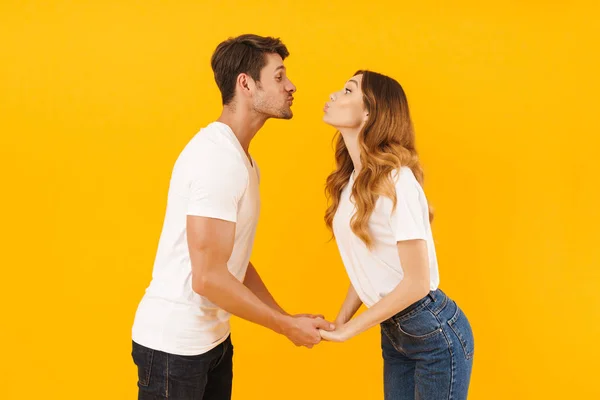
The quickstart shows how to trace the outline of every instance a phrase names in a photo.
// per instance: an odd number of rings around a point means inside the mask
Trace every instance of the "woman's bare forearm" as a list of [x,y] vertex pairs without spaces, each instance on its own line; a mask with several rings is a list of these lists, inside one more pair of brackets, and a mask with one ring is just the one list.
[[352,284],[350,284],[347,293],[346,297],[335,321],[335,325],[338,326],[342,325],[349,321],[353,317],[360,307],[362,303]]

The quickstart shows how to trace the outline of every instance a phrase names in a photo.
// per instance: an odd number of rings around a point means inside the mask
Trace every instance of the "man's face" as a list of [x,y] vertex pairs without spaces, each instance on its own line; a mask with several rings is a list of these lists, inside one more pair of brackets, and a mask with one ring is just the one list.
[[260,81],[256,83],[256,90],[253,97],[253,110],[270,118],[291,119],[293,115],[291,108],[293,100],[293,94],[297,89],[287,76],[285,67],[282,59],[280,55],[275,53],[265,54],[266,64],[260,73]]

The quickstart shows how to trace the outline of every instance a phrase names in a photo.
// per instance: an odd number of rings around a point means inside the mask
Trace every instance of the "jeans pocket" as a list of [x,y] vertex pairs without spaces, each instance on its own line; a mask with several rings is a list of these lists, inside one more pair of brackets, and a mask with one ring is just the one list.
[[390,319],[380,324],[382,330],[382,334],[386,338],[382,337],[382,348],[384,355],[384,359],[386,353],[389,353],[389,344],[397,351],[402,353],[403,351],[400,338],[398,337],[399,335],[398,329],[396,327],[395,323],[392,323]]
[[458,306],[457,306],[455,314],[449,321],[448,319],[448,324],[454,333],[456,337],[461,344],[466,358],[468,360],[472,359],[474,354],[474,338],[473,334],[472,329],[468,320],[464,314]]
[[400,332],[409,337],[423,340],[432,337],[441,332],[441,326],[436,316],[427,308],[423,308],[415,313],[397,318],[393,318],[393,320]]
[[186,356],[169,354],[169,379],[189,387],[199,389],[205,385],[208,374],[216,364],[220,356],[218,350],[220,346],[202,354],[193,356]]
[[138,369],[138,384],[144,387],[148,387],[150,383],[150,379],[151,375],[153,358],[154,354],[154,350],[140,345],[132,341],[133,345],[132,352],[132,357]]

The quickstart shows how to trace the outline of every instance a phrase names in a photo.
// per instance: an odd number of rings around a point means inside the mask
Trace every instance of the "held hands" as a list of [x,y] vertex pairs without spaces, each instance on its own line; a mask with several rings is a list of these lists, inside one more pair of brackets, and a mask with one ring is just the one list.
[[326,332],[335,330],[335,326],[331,323],[325,320],[322,315],[304,314],[297,314],[297,315],[286,317],[285,322],[282,328],[282,333],[297,346],[304,346],[308,348],[311,348],[320,342],[322,338],[321,331]]
[[346,324],[341,321],[335,320],[335,330],[319,330],[322,339],[326,341],[335,342],[340,342],[338,343],[344,342],[350,339],[351,335],[348,330]]

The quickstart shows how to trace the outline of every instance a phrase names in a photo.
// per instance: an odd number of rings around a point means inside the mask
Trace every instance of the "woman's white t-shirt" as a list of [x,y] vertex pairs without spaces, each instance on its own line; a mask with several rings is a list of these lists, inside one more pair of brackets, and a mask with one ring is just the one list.
[[351,198],[351,193],[354,182],[353,174],[341,194],[340,202],[333,221],[333,230],[341,257],[353,286],[362,301],[367,307],[371,307],[394,289],[403,279],[403,271],[397,248],[397,242],[416,239],[421,239],[427,242],[430,273],[430,290],[436,290],[439,284],[439,275],[435,248],[429,220],[429,207],[423,190],[410,168],[403,167],[393,172],[397,201],[394,211],[392,200],[384,196],[379,197],[368,224],[373,241],[373,247],[369,250],[361,239],[351,230],[350,221],[356,210],[355,206]]

